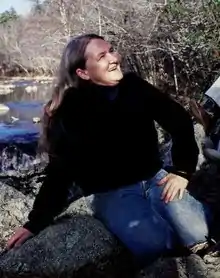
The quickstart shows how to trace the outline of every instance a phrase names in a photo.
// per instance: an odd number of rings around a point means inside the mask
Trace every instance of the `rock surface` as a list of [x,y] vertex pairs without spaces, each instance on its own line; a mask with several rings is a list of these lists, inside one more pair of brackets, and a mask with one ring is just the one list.
[[33,202],[32,201],[28,196],[26,196],[14,188],[7,185],[8,184],[0,183],[0,212],[1,210],[0,219],[0,227],[1,235],[0,246],[1,250],[4,248],[5,242],[7,238],[8,238],[12,231],[16,227],[20,226],[27,217],[28,212],[31,208]]
[[[134,269],[132,265],[132,260],[129,254],[120,246],[116,240],[103,226],[100,222],[92,217],[91,212],[85,202],[83,197],[77,201],[71,204],[67,210],[57,219],[56,224],[52,225],[33,238],[24,243],[21,247],[7,252],[0,257],[0,274],[4,277],[93,277],[122,277],[124,273],[132,271]],[[22,204],[20,208],[16,207],[20,214],[11,216],[7,208],[3,210],[4,213],[3,218],[9,214],[10,216],[7,225],[9,230],[13,228],[12,221],[16,224],[20,225],[23,221],[22,212],[24,212],[25,216],[30,204],[30,200],[26,200],[26,208]],[[9,204],[8,208],[15,209],[15,204]],[[15,202],[19,201],[20,195],[19,196]],[[3,199],[7,203],[7,197]]]
[[[219,267],[214,267],[213,264],[206,264],[205,261],[196,255],[191,255],[187,257],[171,258],[161,258],[157,260],[154,264],[147,268],[142,271],[142,275],[136,276],[136,278],[142,278],[140,277],[151,278],[220,278],[220,272]],[[215,262],[219,264],[220,260],[219,259]]]

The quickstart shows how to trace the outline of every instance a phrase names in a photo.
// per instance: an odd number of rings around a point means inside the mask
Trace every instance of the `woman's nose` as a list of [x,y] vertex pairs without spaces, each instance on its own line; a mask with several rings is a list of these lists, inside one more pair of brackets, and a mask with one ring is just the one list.
[[120,62],[120,55],[116,52],[112,52],[114,53],[108,53],[109,57],[110,64],[111,63],[116,63]]

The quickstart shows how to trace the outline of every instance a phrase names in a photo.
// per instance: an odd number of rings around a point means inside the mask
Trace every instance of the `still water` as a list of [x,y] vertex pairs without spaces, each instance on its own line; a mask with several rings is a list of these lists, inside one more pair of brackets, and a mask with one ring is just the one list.
[[[16,175],[23,170],[28,171],[40,163],[40,160],[36,153],[37,144],[41,127],[41,123],[34,123],[33,118],[42,116],[44,104],[50,99],[50,85],[35,83],[35,81],[24,81],[23,80],[12,83],[17,86],[9,93],[0,95],[0,103],[7,105],[10,109],[8,113],[4,115],[0,115],[0,174],[6,175],[9,171],[13,171]],[[28,86],[36,86],[37,90],[27,93],[25,89]]]

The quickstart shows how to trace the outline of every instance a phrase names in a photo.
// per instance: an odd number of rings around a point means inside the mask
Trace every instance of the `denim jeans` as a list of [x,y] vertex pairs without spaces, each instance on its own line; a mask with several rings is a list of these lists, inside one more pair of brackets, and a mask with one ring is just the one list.
[[139,262],[154,259],[165,252],[173,248],[178,244],[185,246],[192,246],[198,243],[205,242],[209,231],[208,225],[209,211],[204,205],[195,199],[186,191],[182,200],[176,198],[167,204],[161,199],[161,194],[164,186],[157,186],[158,181],[167,175],[166,171],[161,169],[154,177],[146,181],[142,181],[136,184],[105,193],[99,193],[86,197],[86,201],[93,210],[95,215],[135,256]]

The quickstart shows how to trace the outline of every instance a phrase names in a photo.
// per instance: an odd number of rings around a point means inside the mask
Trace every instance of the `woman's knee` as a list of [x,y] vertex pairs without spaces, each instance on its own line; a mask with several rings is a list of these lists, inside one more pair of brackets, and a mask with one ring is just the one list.
[[177,233],[181,240],[183,244],[187,246],[195,244],[201,242],[205,241],[209,233],[208,209],[201,203],[195,199],[186,191],[182,199],[180,201],[178,198],[166,204],[164,201],[160,201],[160,203],[157,201],[153,201],[154,209],[158,211],[161,215],[171,226]]
[[193,208],[195,204],[197,205],[196,207],[200,206],[200,203],[190,195],[188,191],[186,189],[181,199],[179,199],[179,195],[177,194],[172,200],[167,203],[162,199],[162,195],[164,187],[163,185],[161,186],[156,186],[151,189],[149,195],[150,200],[151,198],[151,202],[154,206],[158,206],[169,211],[169,210],[180,211],[180,213],[184,212],[188,206]]

